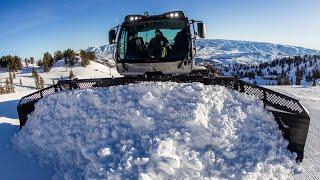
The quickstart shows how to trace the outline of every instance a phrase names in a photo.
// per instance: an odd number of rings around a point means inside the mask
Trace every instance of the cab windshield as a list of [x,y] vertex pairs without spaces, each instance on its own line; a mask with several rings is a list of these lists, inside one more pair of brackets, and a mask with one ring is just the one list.
[[118,56],[121,61],[128,61],[143,62],[146,60],[160,60],[164,61],[179,60],[186,58],[188,56],[189,48],[189,42],[188,33],[189,33],[186,22],[181,20],[182,21],[157,21],[139,22],[132,24],[127,25],[122,27],[121,30],[118,43],[119,49]]

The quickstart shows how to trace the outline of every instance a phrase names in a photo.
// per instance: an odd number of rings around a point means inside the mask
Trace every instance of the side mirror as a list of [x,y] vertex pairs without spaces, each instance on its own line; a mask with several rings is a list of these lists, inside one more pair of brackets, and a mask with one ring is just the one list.
[[116,35],[116,31],[117,30],[113,29],[109,31],[109,44],[114,44],[115,43]]
[[201,38],[205,38],[206,34],[206,27],[204,23],[200,22],[201,23],[197,23],[197,29],[198,33],[197,31],[199,37]]

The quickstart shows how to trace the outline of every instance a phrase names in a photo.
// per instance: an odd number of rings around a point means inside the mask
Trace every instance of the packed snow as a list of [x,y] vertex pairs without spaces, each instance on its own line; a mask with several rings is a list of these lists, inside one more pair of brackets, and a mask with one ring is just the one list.
[[34,158],[41,164],[54,167],[56,173],[53,178],[78,179],[99,178],[122,179],[126,178],[135,179],[173,179],[216,178],[239,179],[252,179],[271,178],[286,179],[299,171],[295,162],[295,154],[290,153],[286,148],[288,142],[284,140],[271,113],[265,111],[262,102],[254,97],[244,95],[234,91],[230,91],[221,86],[208,86],[198,83],[187,84],[167,83],[143,83],[116,87],[69,91],[51,95],[40,100],[36,105],[35,111],[29,116],[29,120],[26,125],[13,139],[14,146],[22,153]]
[[320,179],[320,145],[319,141],[320,133],[320,87],[318,86],[314,87],[310,86],[266,86],[269,88],[282,93],[286,94],[299,100],[307,109],[309,113],[310,118],[311,118],[310,122],[308,135],[305,148],[304,158],[302,162],[299,166],[301,167],[302,172],[294,175],[294,179]]

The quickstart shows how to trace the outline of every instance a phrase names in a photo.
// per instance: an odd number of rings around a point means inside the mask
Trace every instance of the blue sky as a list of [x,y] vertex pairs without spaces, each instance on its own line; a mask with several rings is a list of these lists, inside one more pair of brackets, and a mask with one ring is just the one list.
[[125,15],[139,13],[143,14],[147,10],[151,15],[173,10],[183,10],[191,18],[204,21],[207,25],[208,31],[208,38],[244,40],[269,42],[301,46],[309,48],[320,49],[320,13],[319,9],[320,5],[320,0],[270,0],[266,1],[262,0],[204,0],[200,1],[192,0],[161,0],[156,1],[152,0],[55,0],[0,0],[0,55],[9,54],[14,54],[23,57],[35,56],[37,58],[41,58],[44,52],[48,51],[52,53],[55,50],[59,49],[63,50],[69,48],[77,49],[106,44],[108,29],[121,23]]

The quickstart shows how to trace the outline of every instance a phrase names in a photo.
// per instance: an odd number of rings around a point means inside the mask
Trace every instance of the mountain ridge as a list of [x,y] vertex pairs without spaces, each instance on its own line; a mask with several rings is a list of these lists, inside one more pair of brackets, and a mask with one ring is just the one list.
[[[196,41],[197,55],[198,59],[202,59],[206,61],[210,60],[225,64],[233,63],[250,64],[256,64],[273,61],[274,59],[292,56],[311,55],[320,55],[320,50],[311,49],[297,46],[277,44],[265,42],[261,42],[240,40],[214,39],[203,39]],[[89,47],[85,50],[88,51],[94,52],[97,54],[107,55],[111,55],[113,51],[113,45],[104,45],[97,47]]]

